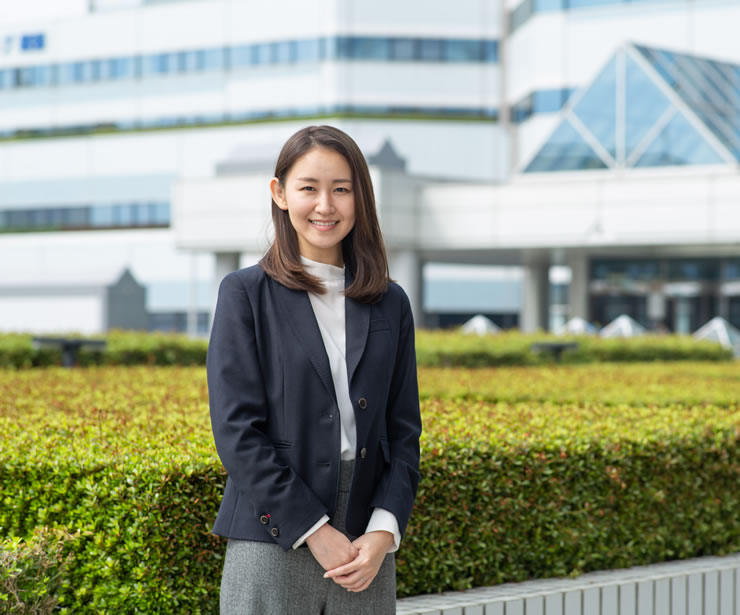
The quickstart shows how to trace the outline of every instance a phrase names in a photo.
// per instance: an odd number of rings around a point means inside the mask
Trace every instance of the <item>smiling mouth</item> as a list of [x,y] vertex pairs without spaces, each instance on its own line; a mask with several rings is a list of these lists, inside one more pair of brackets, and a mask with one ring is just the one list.
[[324,228],[328,228],[336,226],[338,223],[338,221],[325,221],[313,220],[309,220],[311,224],[320,227]]

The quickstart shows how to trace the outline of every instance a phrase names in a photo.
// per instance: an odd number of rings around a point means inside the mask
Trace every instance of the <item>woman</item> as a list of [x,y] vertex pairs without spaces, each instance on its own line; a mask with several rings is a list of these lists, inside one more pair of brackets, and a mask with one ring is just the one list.
[[216,448],[229,476],[213,532],[228,538],[221,588],[221,614],[324,613],[395,613],[395,570],[394,555],[409,518],[418,483],[420,420],[412,318],[408,297],[390,278],[367,163],[352,138],[330,126],[312,126],[295,133],[282,147],[270,185],[275,238],[260,264],[230,273],[221,282],[208,351],[207,366],[211,418]]

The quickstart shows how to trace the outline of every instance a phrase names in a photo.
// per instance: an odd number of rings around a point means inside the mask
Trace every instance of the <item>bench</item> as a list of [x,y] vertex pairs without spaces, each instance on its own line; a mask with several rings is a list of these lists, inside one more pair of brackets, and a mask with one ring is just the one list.
[[106,340],[98,340],[78,338],[52,337],[32,337],[33,348],[36,349],[43,347],[52,347],[61,349],[63,366],[69,368],[73,367],[76,363],[77,357],[79,350],[83,346],[101,350],[105,348],[106,344]]
[[556,362],[560,361],[562,353],[566,350],[573,350],[578,348],[578,342],[538,342],[531,345],[530,349],[534,352],[548,352],[552,354],[553,358]]

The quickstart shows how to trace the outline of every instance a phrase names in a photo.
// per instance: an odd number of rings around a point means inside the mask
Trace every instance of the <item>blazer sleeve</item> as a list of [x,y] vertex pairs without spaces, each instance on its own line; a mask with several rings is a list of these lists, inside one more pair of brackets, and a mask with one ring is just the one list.
[[267,431],[270,408],[266,396],[256,343],[254,315],[247,292],[236,272],[227,274],[220,284],[207,355],[207,375],[211,423],[217,451],[224,466],[240,495],[239,502],[248,501],[248,514],[254,515],[255,524],[262,526],[269,537],[286,550],[328,511],[312,490],[276,452]]
[[419,472],[421,423],[417,377],[413,318],[409,301],[405,293],[401,290],[402,295],[398,350],[391,383],[386,411],[386,420],[391,464],[387,465],[371,501],[371,506],[385,509],[392,512],[396,517],[401,534],[404,533],[414,501],[420,476]]

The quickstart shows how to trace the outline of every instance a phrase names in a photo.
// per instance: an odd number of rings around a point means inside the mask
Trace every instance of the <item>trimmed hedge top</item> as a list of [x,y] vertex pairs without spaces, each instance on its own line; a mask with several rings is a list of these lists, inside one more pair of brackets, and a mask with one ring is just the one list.
[[[608,339],[588,336],[557,337],[549,334],[524,334],[512,331],[486,336],[466,335],[456,331],[438,331],[418,330],[416,336],[417,363],[421,366],[483,367],[551,364],[555,360],[551,353],[531,350],[534,344],[545,342],[576,342],[578,348],[564,351],[559,359],[563,363],[674,361],[726,361],[732,359],[732,351],[712,342],[695,340],[689,336],[674,335]],[[205,365],[207,341],[176,334],[115,331],[106,335],[93,338],[107,340],[106,350],[102,351],[82,348],[78,354],[78,365]],[[51,348],[33,349],[31,335],[19,334],[0,334],[0,367],[21,368],[62,365],[61,351]]]

